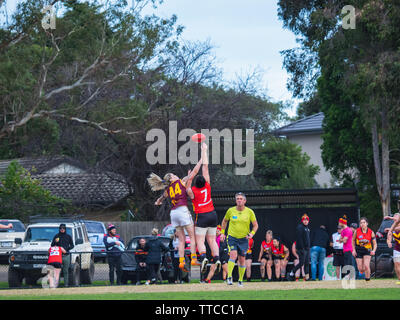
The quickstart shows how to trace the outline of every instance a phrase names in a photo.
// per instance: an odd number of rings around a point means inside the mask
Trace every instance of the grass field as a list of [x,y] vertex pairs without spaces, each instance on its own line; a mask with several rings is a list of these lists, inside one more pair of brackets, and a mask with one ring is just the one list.
[[228,286],[224,283],[201,284],[197,283],[175,285],[162,284],[164,285],[140,286],[129,285],[123,286],[112,286],[103,285],[84,287],[49,289],[37,288],[27,289],[0,290],[0,300],[154,300],[190,300],[201,301],[224,300],[400,300],[400,287],[394,279],[373,280],[368,283],[362,280],[356,282],[356,289],[343,289],[340,281],[295,282],[262,283],[258,282],[245,283],[243,288],[239,288],[236,283],[232,286]]
[[212,292],[175,292],[172,294],[169,292],[136,293],[90,294],[75,294],[71,295],[67,294],[60,295],[54,294],[50,295],[22,296],[16,296],[0,297],[0,300],[209,300],[207,301],[216,300],[400,300],[400,289],[394,288],[380,289],[356,289],[352,290],[334,289],[314,289],[306,290],[302,289],[292,290],[261,290],[255,291],[251,290],[235,291],[231,292],[227,291]]

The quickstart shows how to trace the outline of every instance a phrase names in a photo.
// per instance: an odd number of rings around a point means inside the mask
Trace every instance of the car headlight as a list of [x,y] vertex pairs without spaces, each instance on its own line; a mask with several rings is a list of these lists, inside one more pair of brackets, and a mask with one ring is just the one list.
[[15,255],[11,255],[10,258],[10,262],[14,262],[15,260]]

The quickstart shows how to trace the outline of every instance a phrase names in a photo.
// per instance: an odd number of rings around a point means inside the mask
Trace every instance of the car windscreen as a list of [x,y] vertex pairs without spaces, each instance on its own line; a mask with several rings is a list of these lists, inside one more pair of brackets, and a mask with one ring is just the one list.
[[102,223],[90,222],[85,222],[85,225],[87,229],[88,234],[89,233],[99,233],[103,234],[105,233],[104,226],[103,227]]
[[[51,242],[56,234],[59,233],[59,227],[31,227],[33,228],[28,228],[28,229],[25,236],[25,242],[38,241],[49,241]],[[67,228],[66,233],[70,235],[72,238],[72,233],[71,228]]]
[[[139,239],[144,238],[146,241],[147,242],[150,237],[148,236],[144,237],[137,237],[131,240],[128,248],[130,249],[128,250],[136,250],[138,243]],[[162,237],[160,237],[161,240],[163,244],[167,247],[168,247],[171,240],[170,238]]]
[[389,219],[387,220],[383,220],[380,227],[379,226],[378,232],[382,233],[383,234],[385,233],[385,229],[391,227],[394,221]]
[[25,227],[22,222],[17,221],[1,220],[0,219],[0,224],[5,225],[9,225],[7,224],[11,223],[13,227],[10,229],[0,229],[0,231],[5,232],[25,232]]

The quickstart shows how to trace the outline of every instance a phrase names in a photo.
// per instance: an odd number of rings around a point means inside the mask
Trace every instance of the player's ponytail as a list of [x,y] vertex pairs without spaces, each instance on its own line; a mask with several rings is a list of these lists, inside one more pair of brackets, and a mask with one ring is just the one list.
[[156,191],[163,190],[168,186],[170,182],[171,174],[169,173],[164,176],[164,179],[162,179],[157,175],[153,173],[151,173],[147,179],[152,191]]

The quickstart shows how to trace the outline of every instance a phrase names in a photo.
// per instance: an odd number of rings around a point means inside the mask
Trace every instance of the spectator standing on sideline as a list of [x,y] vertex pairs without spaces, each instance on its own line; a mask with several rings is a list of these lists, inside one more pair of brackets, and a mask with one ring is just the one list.
[[146,241],[144,238],[139,238],[137,246],[135,252],[135,259],[137,264],[136,273],[136,285],[140,285],[141,283],[141,274],[143,274],[144,273],[147,277],[147,267],[146,260],[148,252],[148,249]]
[[125,249],[125,247],[122,239],[116,232],[116,227],[111,224],[108,227],[108,233],[103,236],[103,241],[105,245],[107,253],[107,258],[109,266],[109,275],[110,285],[114,285],[114,271],[117,277],[116,281],[117,285],[121,284],[122,269],[121,268],[121,257],[122,253]]
[[180,268],[179,267],[179,237],[178,233],[176,229],[174,229],[174,233],[172,237],[172,241],[173,257],[172,257],[174,272],[174,282],[177,283],[181,283],[182,281],[182,272]]
[[341,228],[339,225],[337,228],[337,232],[332,234],[330,246],[333,248],[333,264],[336,268],[336,275],[337,279],[341,279],[341,269],[344,265],[343,248],[343,243],[338,241],[340,240],[341,234]]
[[151,233],[152,237],[148,239],[147,244],[148,252],[146,260],[148,271],[148,275],[147,280],[145,284],[147,285],[156,283],[158,273],[162,259],[162,252],[166,252],[169,251],[169,248],[163,244],[161,240],[158,236],[158,229],[154,228]]
[[[242,287],[242,283],[246,268],[245,263],[245,255],[248,248],[248,240],[252,239],[258,228],[258,224],[253,210],[245,206],[246,202],[246,197],[244,193],[240,192],[235,195],[236,206],[228,209],[222,222],[221,227],[221,240],[224,241],[226,237],[224,232],[229,221],[229,225],[227,241],[229,251],[228,272],[227,285],[233,285],[232,276],[233,270],[235,266],[236,259],[238,259],[239,278],[237,286]],[[250,224],[252,224],[252,230],[250,233]]]
[[309,272],[310,250],[310,231],[308,227],[309,221],[310,220],[307,214],[304,214],[301,218],[301,223],[297,226],[296,231],[296,251],[299,257],[299,262],[292,270],[289,275],[289,279],[293,282],[295,273],[304,266],[304,270],[306,274],[306,280],[310,279],[309,278]]
[[314,281],[316,280],[317,266],[318,263],[318,279],[321,280],[323,279],[324,267],[324,262],[326,255],[326,250],[329,245],[329,236],[324,225],[322,225],[317,229],[313,230],[311,233],[311,249],[310,253],[311,259],[311,280]]
[[[299,257],[296,250],[296,242],[293,242],[292,247],[292,253],[295,258],[295,259],[293,263],[295,264],[293,265],[297,265],[299,262]],[[296,271],[295,276],[296,281],[299,281],[300,275],[300,273],[301,271],[302,279],[305,280],[305,278],[304,265],[301,269],[301,270],[299,269]]]
[[51,247],[56,246],[62,247],[64,250],[62,256],[62,270],[64,278],[64,286],[67,287],[69,286],[69,269],[71,262],[71,257],[69,251],[74,248],[74,246],[72,238],[66,231],[66,225],[62,223],[59,227],[59,233],[56,234],[53,239],[51,245]]
[[[354,269],[353,262],[353,258],[352,254],[353,248],[352,244],[353,232],[351,228],[347,226],[347,218],[345,214],[343,217],[339,219],[339,224],[342,230],[341,233],[341,237],[339,238],[339,242],[344,244],[343,245],[343,251],[344,267],[348,266],[349,267],[353,267]],[[345,276],[349,276],[350,274],[350,270],[347,270],[349,271],[342,275]]]

